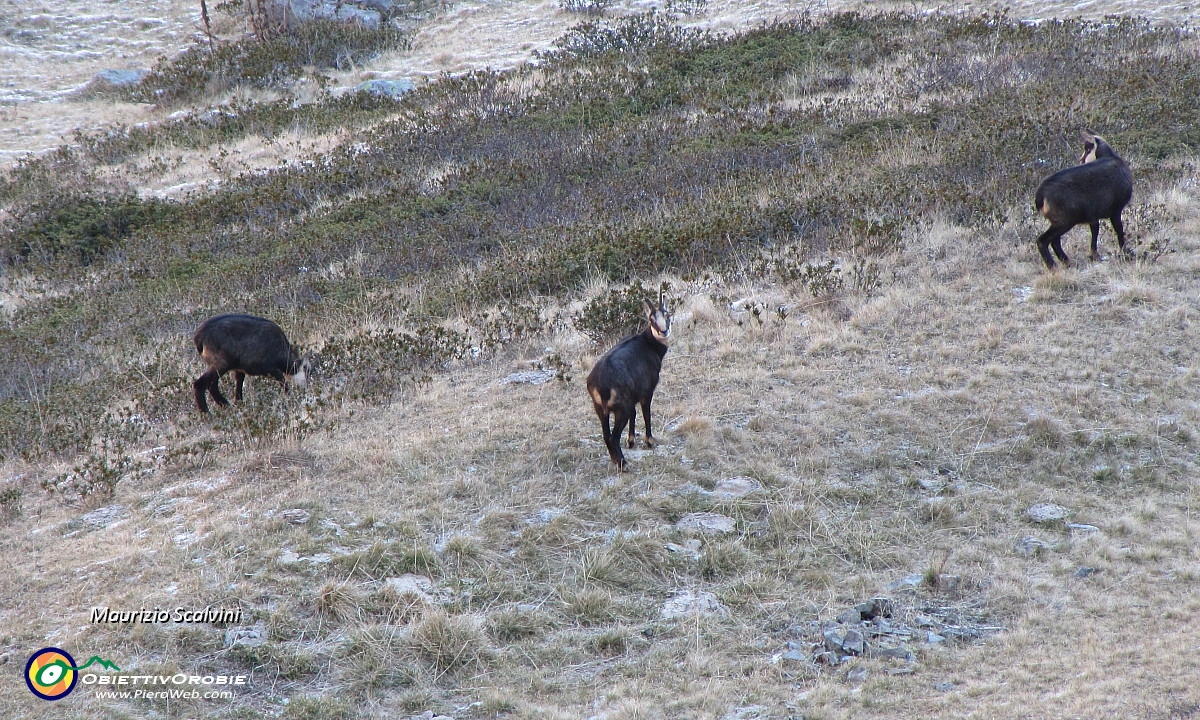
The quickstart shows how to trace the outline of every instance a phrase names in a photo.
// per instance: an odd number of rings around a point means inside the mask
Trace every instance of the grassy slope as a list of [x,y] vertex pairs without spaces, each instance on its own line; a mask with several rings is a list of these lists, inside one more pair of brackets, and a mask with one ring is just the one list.
[[[120,264],[92,266],[100,287],[120,288],[115,300],[36,301],[9,329],[12,344],[45,327],[74,327],[116,371],[159,353],[165,400],[132,390],[137,402],[165,409],[153,432],[128,440],[127,454],[166,442],[170,459],[116,486],[125,520],[69,537],[81,512],[44,497],[36,482],[66,468],[69,455],[9,460],[6,475],[24,474],[22,511],[3,528],[13,567],[0,578],[0,633],[15,669],[30,648],[49,642],[113,653],[143,669],[255,671],[256,692],[237,707],[156,706],[168,716],[269,714],[290,696],[289,717],[389,716],[433,707],[463,717],[721,717],[738,705],[766,704],[771,717],[1028,717],[1171,717],[1196,705],[1195,548],[1196,348],[1194,324],[1198,213],[1188,165],[1195,148],[1186,125],[1139,126],[1136,94],[1112,109],[1085,88],[1074,102],[1132,160],[1141,183],[1131,216],[1144,249],[1169,243],[1172,251],[1151,264],[1103,263],[1045,276],[1028,242],[1037,228],[1027,209],[1029,150],[1010,160],[1042,118],[983,95],[970,68],[1017,99],[1023,49],[1046,41],[1018,30],[1015,48],[936,68],[958,84],[907,97],[872,79],[881,66],[916,84],[932,69],[914,48],[856,54],[873,72],[782,68],[779,91],[713,114],[717,99],[692,99],[717,119],[625,155],[612,150],[637,133],[592,130],[598,161],[563,163],[597,179],[555,181],[552,170],[498,163],[520,192],[486,184],[487,165],[433,194],[413,225],[452,239],[463,227],[440,223],[437,202],[485,223],[503,250],[474,264],[481,289],[413,292],[402,280],[438,258],[391,259],[363,233],[363,219],[396,239],[408,217],[363,213],[393,192],[362,181],[355,197],[284,226],[278,251],[326,253],[317,300],[272,257],[237,266],[238,229],[201,246],[232,281],[197,266],[114,284]],[[666,257],[636,272],[646,282],[670,282],[679,321],[655,411],[664,445],[617,478],[607,467],[580,380],[598,350],[565,323],[551,333],[520,333],[480,359],[456,363],[424,385],[390,384],[361,403],[327,388],[368,386],[371,362],[395,361],[384,342],[323,380],[333,405],[315,408],[316,430],[285,422],[292,409],[255,382],[247,410],[208,424],[191,416],[180,377],[194,372],[188,356],[170,350],[197,314],[195,288],[214,282],[221,302],[257,303],[321,340],[358,328],[408,328],[432,306],[447,327],[487,328],[470,305],[503,297],[518,227],[545,243],[562,220],[519,195],[533,185],[626,195],[672,156],[729,168],[721,183],[691,176],[675,209],[580,210],[573,233],[629,215],[614,232]],[[947,606],[1007,631],[980,645],[921,646],[913,674],[889,675],[895,661],[866,660],[867,682],[848,683],[846,669],[772,663],[770,657],[846,606],[881,593],[893,579],[939,566],[963,578],[961,593],[893,593],[904,612]],[[224,650],[219,628],[100,630],[85,624],[86,607],[238,603],[267,626],[271,641],[255,651]],[[594,254],[560,286],[517,285],[514,295],[545,318],[571,316],[570,297],[602,295],[606,254]],[[462,148],[454,161],[527,149],[504,114],[467,99],[482,119],[430,148]],[[5,684],[0,702],[14,716],[146,716],[147,705],[99,705],[84,692],[59,705],[36,705],[20,685]],[[671,523],[694,510],[722,511],[739,521],[737,538],[705,540],[697,562],[667,553],[665,543],[683,541]],[[671,242],[698,228],[715,236],[731,227],[746,234],[777,232],[764,251],[708,255]],[[660,622],[660,605],[682,588],[713,591],[730,609],[729,617]],[[533,387],[499,383],[518,360],[546,357],[546,346],[565,359],[576,380]],[[774,261],[792,241],[803,259],[837,258],[860,279],[814,297],[821,274]],[[1023,509],[1048,500],[1074,509],[1073,520],[1099,526],[1094,536],[1029,525]],[[383,580],[414,569],[437,578],[444,604],[394,593]],[[767,489],[740,501],[714,501],[689,488],[750,474]],[[974,178],[959,156],[970,149],[1008,171],[983,193],[959,195]],[[565,110],[620,109],[611,121],[646,128],[645,108],[609,97]],[[771,231],[779,207],[803,206],[804,231]],[[942,178],[907,201],[880,165],[913,180]],[[832,133],[817,136],[804,111],[833,100]],[[154,306],[169,320],[103,319],[102,311]],[[1009,135],[984,148],[971,131],[990,116]],[[1028,533],[1056,544],[1031,559],[1012,549]],[[136,237],[122,252],[171,268]],[[714,60],[698,78],[726,72],[736,93],[738,65]],[[1163,40],[1121,46],[1150,64]],[[752,123],[763,101],[794,117]],[[300,506],[312,512],[306,526],[290,525],[279,512]],[[763,323],[727,304],[747,299],[763,308]],[[732,207],[728,216],[688,225],[694,212]],[[273,202],[236,188],[222,199],[246,198],[274,211]],[[1027,57],[1053,88],[1070,86],[1062,79]],[[835,212],[823,183],[850,198]],[[1195,62],[1189,39],[1170,60]],[[1082,260],[1080,230],[1067,245]],[[388,129],[367,138],[390,148]],[[1188,101],[1169,94],[1157,111]]]

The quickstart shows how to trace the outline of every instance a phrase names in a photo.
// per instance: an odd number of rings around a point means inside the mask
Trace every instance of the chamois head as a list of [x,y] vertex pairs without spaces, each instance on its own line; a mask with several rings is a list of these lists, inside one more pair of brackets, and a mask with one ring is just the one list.
[[1080,132],[1084,143],[1084,150],[1079,160],[1080,165],[1086,164],[1101,158],[1115,156],[1115,153],[1106,141],[1101,137],[1089,130],[1085,130]]
[[665,345],[670,332],[671,316],[665,305],[664,294],[661,290],[657,308],[649,299],[643,299],[644,307],[650,331],[654,338]]

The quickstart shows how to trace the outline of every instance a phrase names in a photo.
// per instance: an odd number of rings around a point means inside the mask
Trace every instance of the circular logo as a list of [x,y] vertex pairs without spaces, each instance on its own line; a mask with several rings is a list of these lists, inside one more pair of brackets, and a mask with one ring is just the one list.
[[78,679],[73,658],[65,651],[58,648],[48,647],[37,651],[31,656],[26,666],[25,679],[28,687],[33,694],[42,699],[50,701],[61,699],[69,694],[74,688]]

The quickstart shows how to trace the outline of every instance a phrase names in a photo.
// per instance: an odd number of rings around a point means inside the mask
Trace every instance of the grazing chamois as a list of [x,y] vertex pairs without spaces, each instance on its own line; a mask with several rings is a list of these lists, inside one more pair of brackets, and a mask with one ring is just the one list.
[[[670,330],[671,318],[661,292],[657,308],[648,298],[643,300],[648,325],[643,332],[624,339],[598,360],[586,379],[586,386],[601,423],[604,441],[612,461],[622,473],[626,470],[626,461],[621,449],[621,436],[627,422],[629,426],[629,448],[634,447],[636,408],[640,403],[645,427],[645,446],[654,447],[651,417],[651,403],[660,375],[662,360],[668,350],[667,341]],[[614,424],[610,430],[610,415]]]
[[1085,148],[1078,165],[1058,171],[1043,180],[1036,191],[1035,206],[1051,223],[1050,228],[1037,238],[1038,249],[1047,268],[1053,270],[1055,262],[1050,252],[1051,248],[1065,266],[1070,263],[1061,245],[1061,237],[1078,224],[1088,223],[1091,231],[1091,259],[1098,262],[1101,258],[1097,246],[1100,219],[1108,218],[1115,232],[1120,249],[1125,256],[1132,257],[1133,253],[1127,248],[1121,213],[1132,197],[1133,187],[1131,169],[1104,139],[1086,130],[1082,134]]
[[193,384],[196,407],[202,412],[209,412],[205,396],[206,391],[218,405],[227,406],[229,402],[220,391],[218,383],[223,374],[233,370],[236,381],[235,399],[240,403],[243,398],[243,385],[246,376],[268,376],[280,382],[286,391],[289,383],[304,387],[311,362],[300,355],[290,343],[281,328],[270,320],[246,314],[227,314],[209,318],[200,325],[193,338],[196,349],[209,368]]

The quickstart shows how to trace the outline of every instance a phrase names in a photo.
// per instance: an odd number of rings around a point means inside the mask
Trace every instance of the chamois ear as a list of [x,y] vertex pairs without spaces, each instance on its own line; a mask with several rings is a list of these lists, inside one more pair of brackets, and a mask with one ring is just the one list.
[[1085,143],[1094,143],[1095,134],[1092,130],[1085,129],[1080,131],[1081,137]]
[[653,317],[657,309],[649,299],[643,297],[644,309],[648,319]]
[[665,290],[660,288],[659,299],[659,308],[665,311],[666,310],[665,301]]

